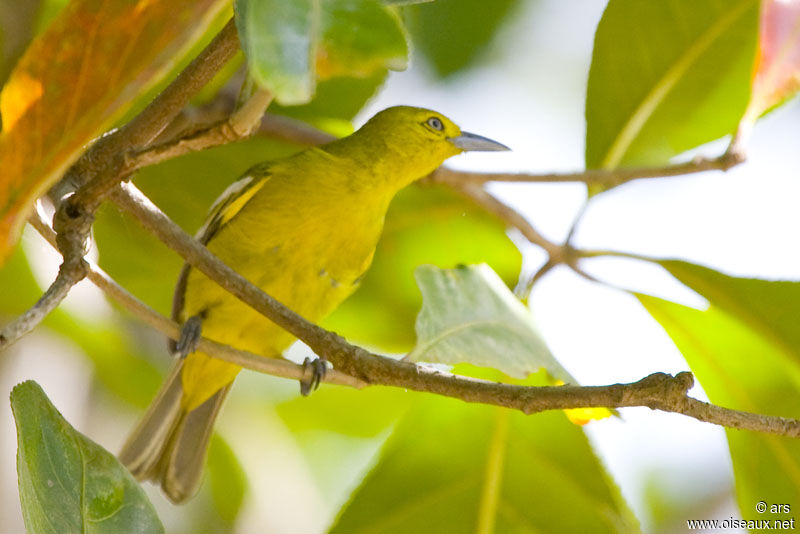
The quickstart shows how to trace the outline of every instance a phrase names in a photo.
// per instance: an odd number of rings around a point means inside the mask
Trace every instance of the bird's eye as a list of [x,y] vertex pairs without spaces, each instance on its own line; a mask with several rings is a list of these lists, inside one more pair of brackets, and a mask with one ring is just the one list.
[[427,120],[427,124],[432,128],[436,130],[441,131],[445,128],[441,120],[437,117],[432,117]]

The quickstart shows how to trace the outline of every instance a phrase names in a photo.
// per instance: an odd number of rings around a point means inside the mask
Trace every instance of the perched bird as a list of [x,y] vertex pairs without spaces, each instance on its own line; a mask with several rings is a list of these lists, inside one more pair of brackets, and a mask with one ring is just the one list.
[[[217,199],[197,237],[219,258],[276,299],[310,321],[320,321],[354,291],[371,262],[390,201],[399,190],[434,170],[446,159],[465,151],[493,151],[509,149],[495,141],[460,130],[452,121],[435,111],[399,105],[379,112],[352,135],[319,147],[311,148],[287,158],[255,165]],[[157,481],[171,502],[181,503],[198,490],[214,421],[240,367],[194,351],[174,363],[164,385],[122,449],[119,458],[137,478]],[[173,304],[173,318],[184,325],[184,333],[201,332],[207,338],[268,357],[279,357],[294,339],[292,335],[247,306],[198,271],[185,264],[177,283]]]

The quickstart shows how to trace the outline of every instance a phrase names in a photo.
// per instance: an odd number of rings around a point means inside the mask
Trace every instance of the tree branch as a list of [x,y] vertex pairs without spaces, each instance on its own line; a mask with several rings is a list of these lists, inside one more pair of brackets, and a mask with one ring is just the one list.
[[71,288],[84,277],[85,267],[84,262],[64,262],[60,267],[58,274],[55,279],[42,296],[31,308],[0,330],[0,351],[11,345],[34,328],[51,312],[59,305],[68,294]]
[[122,173],[128,175],[145,166],[152,165],[186,154],[233,142],[239,141],[252,135],[257,129],[261,122],[261,118],[272,99],[272,94],[265,90],[257,90],[240,109],[227,118],[183,137],[133,153],[127,153]]
[[593,169],[578,172],[538,174],[516,173],[489,173],[458,171],[443,167],[438,168],[429,178],[432,182],[449,184],[464,183],[480,185],[491,181],[533,183],[562,183],[575,182],[612,187],[631,181],[639,179],[675,177],[690,174],[715,170],[726,171],[744,161],[744,157],[740,151],[727,151],[716,158],[698,157],[688,162],[658,167],[620,168],[611,170]]
[[546,410],[598,406],[617,408],[639,406],[682,414],[719,425],[796,437],[800,437],[800,421],[736,411],[703,403],[686,396],[693,383],[691,373],[681,373],[674,377],[659,372],[633,384],[617,384],[609,386],[582,386],[528,387],[492,382],[455,375],[405,361],[388,358],[350,344],[339,336],[307,321],[256,287],[218,259],[204,247],[181,230],[130,184],[123,184],[113,194],[114,201],[196,268],[254,309],[303,341],[319,355],[331,361],[335,368],[370,385],[386,385],[457,398],[466,401],[500,406],[520,410],[527,414]]

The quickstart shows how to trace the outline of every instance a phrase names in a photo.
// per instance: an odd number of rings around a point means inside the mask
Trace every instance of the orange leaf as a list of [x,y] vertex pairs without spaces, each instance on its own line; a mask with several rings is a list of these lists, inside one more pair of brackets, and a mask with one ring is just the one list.
[[754,68],[750,103],[742,122],[750,125],[766,111],[780,104],[800,90],[800,0],[763,0],[761,5],[759,48]]
[[15,242],[33,201],[50,187],[80,154],[86,144],[109,127],[132,105],[136,98],[164,77],[182,56],[206,31],[216,15],[229,5],[229,0],[72,0],[43,34],[34,40],[12,73],[0,96],[3,127],[0,139],[0,265]]

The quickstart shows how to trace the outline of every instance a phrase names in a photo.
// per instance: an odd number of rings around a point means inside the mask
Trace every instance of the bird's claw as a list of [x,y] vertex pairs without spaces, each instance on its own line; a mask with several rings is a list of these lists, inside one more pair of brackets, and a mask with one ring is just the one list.
[[[306,396],[310,395],[311,392],[317,389],[327,373],[327,361],[321,358],[315,358],[313,359],[306,357],[302,365],[304,378],[300,380],[300,389],[301,395]],[[309,373],[310,371],[310,377],[306,378]]]
[[202,319],[198,314],[191,317],[182,325],[179,338],[175,346],[176,353],[182,358],[194,352],[201,337],[202,329]]

